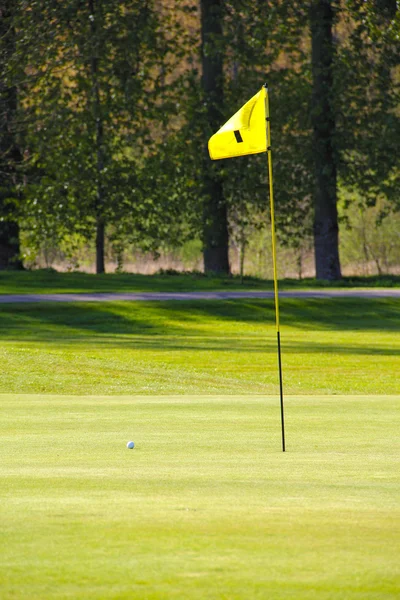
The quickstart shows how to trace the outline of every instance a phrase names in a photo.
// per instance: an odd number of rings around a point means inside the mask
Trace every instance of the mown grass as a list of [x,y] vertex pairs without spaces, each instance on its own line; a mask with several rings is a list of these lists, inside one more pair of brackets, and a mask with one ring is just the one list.
[[[399,396],[299,396],[287,398],[287,453],[280,452],[279,414],[276,398],[255,396],[54,396],[0,395],[1,419],[0,451],[1,501],[0,593],[3,600],[26,598],[31,600],[81,598],[89,599],[184,600],[222,599],[327,600],[398,600],[400,585],[398,554],[400,534],[400,439],[398,434]],[[129,438],[137,442],[134,450],[125,449]]]
[[[119,292],[170,292],[224,290],[273,290],[273,285],[272,281],[251,277],[244,277],[243,283],[238,275],[229,277],[206,275],[199,273],[180,273],[168,272],[153,275],[123,274],[111,274],[95,275],[78,272],[64,273],[45,269],[21,272],[9,271],[0,271],[0,294],[52,293]],[[400,287],[400,276],[390,275],[365,277],[344,277],[341,281],[334,282],[312,279],[304,279],[300,281],[295,279],[288,279],[280,281],[281,289],[315,288],[326,287],[330,288],[343,287]]]
[[[226,301],[47,304],[0,305],[0,354],[2,369],[0,376],[0,392],[87,394],[242,394],[246,393],[271,394],[277,391],[277,355],[274,305],[272,300],[234,300]],[[285,299],[281,303],[281,329],[284,384],[285,392],[291,394],[377,394],[399,393],[400,351],[400,302],[396,299]]]
[[[396,299],[281,299],[281,325],[287,453],[281,451],[274,301],[263,300],[0,305],[0,587],[1,600],[104,599],[167,600],[267,600],[398,600],[400,587],[398,552],[400,533],[400,441],[399,432],[400,302]],[[135,450],[125,449],[129,438],[136,442]]]

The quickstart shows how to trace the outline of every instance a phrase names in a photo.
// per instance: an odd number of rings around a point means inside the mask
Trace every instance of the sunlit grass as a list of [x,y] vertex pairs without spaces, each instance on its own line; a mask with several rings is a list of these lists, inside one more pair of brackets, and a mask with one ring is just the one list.
[[[395,299],[284,299],[280,305],[287,453],[281,451],[275,318],[273,301],[249,300],[225,301],[0,305],[0,498],[0,597],[6,600],[89,599],[186,600],[254,600],[397,600],[400,581],[397,553],[400,536],[400,466],[399,409],[400,303]],[[137,444],[134,450],[125,449],[130,438]]]
[[[277,393],[277,351],[273,301],[250,300],[219,301],[132,303],[128,302],[110,303],[0,305],[0,354],[2,365],[0,384],[0,392],[88,394],[209,394]],[[399,392],[400,352],[400,302],[396,299],[340,299],[283,299],[281,305],[281,329],[284,384],[285,392],[291,394],[364,394],[390,394]]]
[[[360,600],[397,599],[400,582],[397,551],[400,537],[400,439],[398,433],[399,396],[294,396],[286,398],[287,453],[280,452],[279,410],[276,398],[255,396],[56,396],[4,395],[0,397],[1,419],[0,451],[1,503],[0,591],[2,599],[28,598],[34,600],[70,598],[105,599],[233,599]],[[126,442],[133,438],[137,447],[127,451]]]

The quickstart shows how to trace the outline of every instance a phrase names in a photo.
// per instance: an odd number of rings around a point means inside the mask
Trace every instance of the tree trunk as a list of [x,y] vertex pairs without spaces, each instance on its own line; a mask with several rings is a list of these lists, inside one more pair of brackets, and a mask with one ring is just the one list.
[[[229,274],[230,270],[228,254],[229,243],[228,224],[228,213],[226,200],[224,196],[223,183],[220,165],[211,163],[206,147],[202,158],[203,162],[204,201],[203,208],[203,247],[204,271],[225,274]],[[222,125],[223,119],[220,109],[223,103],[223,53],[221,47],[222,38],[223,0],[201,0],[201,19],[202,41],[201,49],[202,67],[202,83],[207,121],[209,132],[213,133]]]
[[98,217],[96,225],[96,274],[103,274],[105,271],[105,251],[104,253],[105,245],[105,226],[104,221]]
[[243,284],[244,273],[244,269],[245,253],[246,243],[243,235],[240,241],[240,268],[239,266],[240,272],[240,283]]
[[99,78],[99,67],[98,48],[99,44],[98,27],[98,20],[100,16],[96,14],[95,0],[88,0],[88,4],[91,16],[90,23],[92,42],[91,71],[92,83],[92,92],[93,114],[95,122],[95,145],[97,162],[96,166],[97,170],[96,211],[96,273],[101,274],[105,272],[105,222],[103,213],[104,211],[104,192],[102,180],[102,176],[104,168],[104,157],[103,148],[104,134],[101,104]]
[[[18,194],[16,187],[17,182],[16,167],[21,161],[21,154],[16,139],[15,125],[14,121],[17,108],[17,87],[9,87],[1,79],[0,84],[0,269],[24,269],[20,258],[19,227],[16,214],[17,208],[15,202]],[[0,65],[0,72],[8,71],[7,61],[15,50],[15,34],[12,24],[13,2],[3,0],[0,4],[0,37],[2,41],[2,48],[1,59],[5,63]]]
[[[8,269],[21,270],[23,269],[22,261],[20,259],[19,230],[18,224],[14,221],[0,223],[0,270]],[[5,214],[2,205],[2,198],[0,198],[0,208],[1,214]]]
[[333,64],[333,51],[332,29],[334,15],[330,0],[313,0],[310,10],[311,33],[312,39],[312,67],[313,85],[312,112],[315,176],[314,211],[314,238],[316,273],[318,279],[336,280],[341,278],[339,255],[337,200],[337,181],[336,158],[334,145],[335,129],[335,120],[334,109],[332,104],[333,84],[332,68]]
[[[18,194],[16,187],[16,178],[15,167],[21,160],[21,155],[19,149],[11,138],[13,136],[3,135],[3,122],[0,129],[0,153],[1,157],[0,166],[0,270],[6,269],[23,270],[23,265],[20,255],[20,242],[19,240],[20,230],[16,214],[17,208],[15,205],[15,200]],[[5,108],[1,105],[0,110]],[[4,119],[4,111],[2,116]]]

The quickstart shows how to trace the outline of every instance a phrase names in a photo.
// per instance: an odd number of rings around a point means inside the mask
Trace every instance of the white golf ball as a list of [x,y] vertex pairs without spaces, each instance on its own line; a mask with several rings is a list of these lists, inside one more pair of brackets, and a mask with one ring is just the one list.
[[132,449],[134,448],[134,443],[133,441],[129,441],[127,444],[127,448]]

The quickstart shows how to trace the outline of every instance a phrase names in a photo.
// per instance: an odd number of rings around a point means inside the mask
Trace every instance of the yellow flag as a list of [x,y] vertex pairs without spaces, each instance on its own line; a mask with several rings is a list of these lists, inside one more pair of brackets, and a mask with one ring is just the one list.
[[208,147],[210,156],[213,160],[266,152],[267,148],[266,127],[266,115],[265,106],[266,90],[264,86],[258,93],[254,96],[236,113],[211,137],[208,143]]

